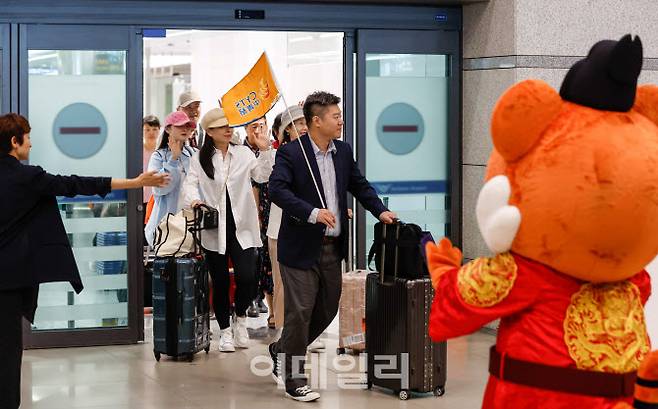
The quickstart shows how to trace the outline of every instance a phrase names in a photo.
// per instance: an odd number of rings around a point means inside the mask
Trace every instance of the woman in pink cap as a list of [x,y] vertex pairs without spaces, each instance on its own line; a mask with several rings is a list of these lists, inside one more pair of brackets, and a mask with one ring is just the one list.
[[146,240],[152,247],[156,229],[161,220],[169,213],[177,213],[182,207],[179,203],[179,192],[190,166],[190,159],[197,149],[189,146],[186,143],[196,127],[196,123],[190,119],[184,111],[175,111],[166,116],[164,129],[158,149],[151,156],[147,170],[168,173],[170,178],[170,183],[165,188],[153,188],[154,203],[152,212],[145,229]]

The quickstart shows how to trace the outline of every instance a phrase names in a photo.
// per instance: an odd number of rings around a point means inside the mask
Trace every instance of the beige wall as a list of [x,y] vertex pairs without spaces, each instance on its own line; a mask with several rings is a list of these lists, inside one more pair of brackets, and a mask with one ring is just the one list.
[[[490,116],[497,98],[512,84],[527,78],[540,78],[558,90],[567,69],[579,58],[583,58],[594,43],[603,39],[617,39],[627,33],[641,36],[644,47],[645,64],[639,83],[658,83],[658,33],[654,19],[658,14],[658,3],[654,0],[636,0],[623,2],[611,0],[492,0],[488,2],[463,6],[464,31],[463,38],[464,66],[463,89],[463,244],[465,257],[471,259],[488,253],[477,227],[474,214],[477,195],[482,185],[486,162],[492,148],[489,131]],[[651,299],[647,311],[649,328],[654,340],[658,338],[658,300]],[[658,294],[658,261],[649,269],[654,275],[654,294]]]

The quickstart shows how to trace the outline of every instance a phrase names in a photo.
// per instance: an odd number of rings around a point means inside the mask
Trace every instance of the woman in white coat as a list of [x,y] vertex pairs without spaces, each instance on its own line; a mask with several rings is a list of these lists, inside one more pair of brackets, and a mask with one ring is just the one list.
[[[204,115],[201,124],[207,135],[199,153],[192,158],[189,172],[183,186],[184,207],[205,204],[219,210],[219,228],[201,231],[201,240],[213,283],[215,316],[220,327],[219,351],[234,352],[236,347],[247,348],[249,339],[246,324],[246,311],[252,301],[256,284],[257,248],[263,245],[260,235],[258,214],[251,186],[251,180],[261,183],[268,181],[272,171],[273,159],[269,138],[264,135],[255,140],[261,153],[257,159],[248,147],[231,144],[233,133],[222,109],[215,108]],[[232,259],[234,267],[236,287],[235,302],[236,319],[232,326],[230,320],[228,257]]]

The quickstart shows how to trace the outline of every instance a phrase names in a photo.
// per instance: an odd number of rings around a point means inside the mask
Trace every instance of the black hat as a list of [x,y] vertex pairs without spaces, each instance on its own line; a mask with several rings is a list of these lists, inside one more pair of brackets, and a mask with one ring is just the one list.
[[593,46],[585,59],[579,61],[572,66],[566,75],[560,90],[560,96],[564,100],[596,109],[623,112],[629,111],[634,103],[638,77],[641,71],[643,54],[642,43],[637,35],[633,40],[630,34],[623,36],[620,41],[608,40],[600,41]]

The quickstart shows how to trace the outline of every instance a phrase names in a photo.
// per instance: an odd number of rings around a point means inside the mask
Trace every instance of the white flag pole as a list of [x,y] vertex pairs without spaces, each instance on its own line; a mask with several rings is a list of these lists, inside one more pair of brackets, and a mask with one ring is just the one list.
[[264,53],[266,56],[267,62],[278,89],[285,106],[286,111],[296,132],[299,137],[297,138],[300,147],[308,169],[312,179],[323,209],[327,208],[324,201],[314,174],[302,143],[301,140],[301,136],[295,127],[293,118],[286,100],[275,74],[269,62],[269,58],[267,56],[265,52]]

